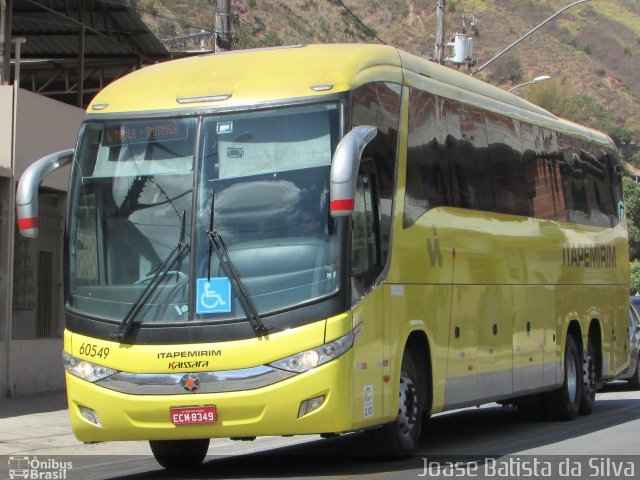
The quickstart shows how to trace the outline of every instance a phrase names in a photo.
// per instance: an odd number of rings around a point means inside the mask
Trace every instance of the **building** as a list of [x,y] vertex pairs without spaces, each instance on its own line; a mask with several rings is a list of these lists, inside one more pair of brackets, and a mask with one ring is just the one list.
[[36,239],[24,239],[17,232],[15,209],[15,189],[22,173],[32,162],[49,153],[74,147],[86,105],[98,91],[111,81],[145,65],[168,59],[169,53],[124,0],[0,0],[0,180],[0,396],[16,396],[64,388],[64,377],[61,357],[64,322],[63,282],[62,275],[64,222],[69,168],[56,172],[45,179],[39,194],[40,236]]

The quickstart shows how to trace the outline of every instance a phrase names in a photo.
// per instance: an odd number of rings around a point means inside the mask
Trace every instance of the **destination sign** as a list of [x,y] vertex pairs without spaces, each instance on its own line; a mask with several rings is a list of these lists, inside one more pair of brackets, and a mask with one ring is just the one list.
[[142,122],[134,122],[126,124],[112,125],[106,126],[103,131],[102,145],[107,146],[116,146],[135,143],[144,143],[156,141],[181,140],[188,137],[188,128],[187,123],[173,120],[162,120],[164,121]]

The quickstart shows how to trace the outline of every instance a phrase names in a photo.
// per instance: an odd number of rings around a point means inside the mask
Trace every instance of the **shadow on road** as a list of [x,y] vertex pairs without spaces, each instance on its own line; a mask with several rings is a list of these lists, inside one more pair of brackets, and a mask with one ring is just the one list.
[[0,398],[0,419],[24,415],[57,411],[67,409],[67,398],[65,389],[53,393],[39,394],[9,398]]
[[[189,479],[205,479],[224,478],[231,479],[292,477],[315,478],[322,476],[344,476],[360,474],[384,474],[397,479],[405,472],[415,478],[415,470],[421,471],[424,458],[452,461],[467,461],[509,455],[566,440],[613,427],[631,421],[640,419],[640,401],[636,399],[599,399],[592,415],[569,422],[558,422],[546,420],[529,420],[522,417],[516,409],[491,406],[478,409],[469,409],[438,415],[430,420],[425,431],[419,452],[412,458],[399,461],[388,461],[372,456],[366,445],[365,434],[359,433],[256,453],[225,457],[208,456],[203,465],[189,472],[170,472],[151,466],[151,471],[126,476],[106,477],[135,480],[184,478]],[[147,457],[145,465],[152,465]]]

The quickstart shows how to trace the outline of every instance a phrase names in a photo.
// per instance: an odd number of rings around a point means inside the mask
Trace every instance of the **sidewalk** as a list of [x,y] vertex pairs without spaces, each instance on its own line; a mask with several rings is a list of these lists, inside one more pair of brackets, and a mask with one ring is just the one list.
[[66,396],[65,390],[56,392],[22,397],[0,398],[0,455],[150,455],[151,453],[147,442],[109,442],[85,445],[76,439],[71,430],[68,416]]

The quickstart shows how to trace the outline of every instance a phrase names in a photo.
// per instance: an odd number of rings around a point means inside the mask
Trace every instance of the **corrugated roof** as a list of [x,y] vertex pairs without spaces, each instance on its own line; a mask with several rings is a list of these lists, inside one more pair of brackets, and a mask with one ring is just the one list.
[[[7,8],[11,7],[11,33],[13,38],[22,37],[27,41],[21,48],[21,87],[73,104],[85,107],[99,90],[114,79],[142,66],[169,59],[169,52],[141,20],[137,12],[123,0],[7,0]],[[81,70],[83,78],[82,87],[79,81]],[[84,30],[84,43],[80,41]],[[80,58],[84,48],[84,57]]]

